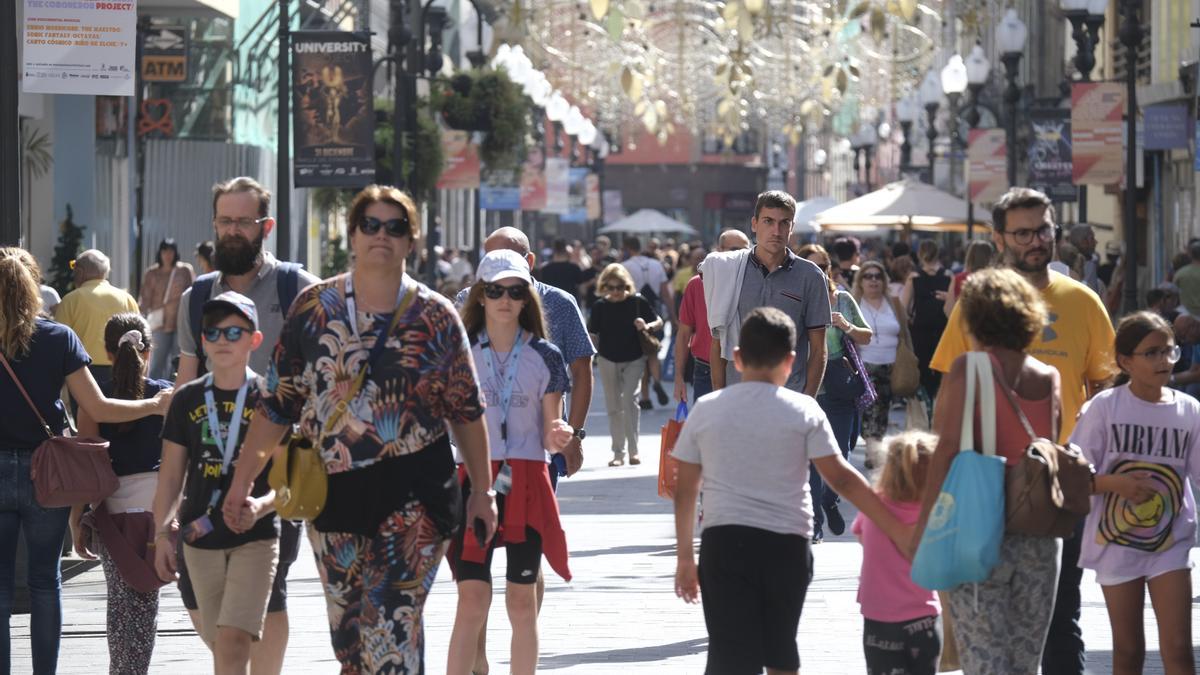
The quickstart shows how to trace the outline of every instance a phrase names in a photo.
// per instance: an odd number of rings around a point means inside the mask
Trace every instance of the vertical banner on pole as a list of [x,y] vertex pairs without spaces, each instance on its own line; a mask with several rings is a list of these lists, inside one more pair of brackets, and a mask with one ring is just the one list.
[[569,211],[569,192],[570,180],[568,159],[560,158],[548,158],[545,164],[546,194],[546,205],[543,212],[564,215]]
[[976,129],[969,132],[968,160],[967,169],[969,180],[969,199],[975,204],[990,204],[1001,196],[1007,188],[1007,147],[1004,129]]
[[543,166],[544,162],[544,155],[540,147],[536,146],[529,149],[527,158],[522,168],[520,182],[520,199],[519,208],[523,211],[541,211],[546,207],[547,193],[546,177]]
[[374,119],[371,82],[372,65],[369,35],[337,31],[297,31],[291,33],[294,132],[296,155],[294,161],[294,182],[297,187],[333,186],[338,187],[361,187],[373,182],[375,170],[374,153]]
[[446,159],[446,166],[435,187],[440,190],[465,189],[478,189],[481,184],[481,162],[478,156],[476,147],[471,141],[470,132],[458,130],[442,130],[442,143],[443,153]]
[[599,176],[595,173],[589,172],[586,177],[585,183],[586,201],[586,216],[588,220],[598,220],[601,216],[601,200]]
[[563,222],[583,224],[587,218],[587,188],[586,181],[589,171],[585,168],[570,168],[568,174],[569,179],[568,194],[568,207],[565,213],[559,219]]
[[[135,78],[137,6],[133,1],[115,2],[25,0],[24,17],[22,82],[24,92],[31,93],[134,96]],[[16,68],[15,64],[7,64],[5,68]],[[3,30],[14,30],[6,25]]]
[[1075,83],[1072,88],[1071,129],[1073,152],[1073,182],[1077,185],[1112,185],[1120,182],[1123,172],[1123,148],[1122,139],[1125,102],[1124,84],[1103,82],[1099,83]]
[[520,209],[521,191],[518,179],[518,172],[511,169],[495,169],[485,166],[481,174],[480,197],[481,208],[490,211],[515,211]]
[[1078,197],[1078,191],[1072,181],[1072,166],[1071,123],[1070,112],[1059,107],[1030,110],[1030,122],[1032,129],[1029,152],[1029,187],[1041,191],[1057,202],[1076,202]]

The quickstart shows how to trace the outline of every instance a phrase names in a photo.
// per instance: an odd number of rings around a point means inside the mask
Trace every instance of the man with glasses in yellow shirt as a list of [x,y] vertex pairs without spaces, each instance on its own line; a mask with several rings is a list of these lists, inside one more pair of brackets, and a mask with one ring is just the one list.
[[[1062,380],[1060,442],[1066,442],[1075,426],[1077,416],[1085,401],[1108,382],[1115,372],[1113,352],[1114,332],[1106,310],[1099,297],[1082,283],[1047,269],[1052,259],[1056,225],[1050,199],[1043,193],[1027,188],[1012,188],[994,205],[992,238],[999,254],[999,264],[1012,268],[1039,290],[1048,310],[1048,324],[1030,346],[1028,354],[1058,369]],[[1042,672],[1060,674],[1082,674],[1084,670],[1084,648],[1079,624],[1081,571],[1078,565],[1081,532],[1064,541],[1056,604],[1042,663]],[[965,323],[961,316],[960,305],[955,305],[930,367],[946,374],[958,356],[971,350]]]

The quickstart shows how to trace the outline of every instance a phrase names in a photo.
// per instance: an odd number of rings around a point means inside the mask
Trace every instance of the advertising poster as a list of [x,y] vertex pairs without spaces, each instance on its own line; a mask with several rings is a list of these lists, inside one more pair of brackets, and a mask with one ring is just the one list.
[[510,169],[501,170],[484,167],[481,177],[480,196],[481,209],[501,211],[515,211],[521,209],[521,187],[518,180],[518,171]]
[[623,193],[619,190],[604,190],[602,196],[603,203],[604,207],[603,212],[603,225],[609,225],[616,222],[624,217],[623,200]]
[[442,147],[446,162],[445,168],[438,180],[436,187],[440,190],[469,189],[479,189],[481,184],[481,161],[478,156],[477,147],[471,141],[471,134],[467,131],[443,129],[442,134]]
[[519,206],[522,211],[542,211],[546,205],[546,176],[543,168],[544,156],[540,147],[534,146],[529,149],[528,156],[522,168],[520,184],[520,202]]
[[1035,109],[1030,111],[1032,134],[1029,151],[1029,187],[1043,192],[1056,202],[1077,202],[1078,191],[1072,180],[1071,111],[1059,108],[1048,109]]
[[375,170],[374,153],[374,119],[371,84],[372,62],[368,35],[334,31],[292,32],[293,106],[295,155],[294,160],[294,182],[297,187],[333,186],[340,187],[361,187],[373,182]]
[[135,92],[136,28],[137,16],[136,2],[131,1],[73,0],[69,2],[58,0],[24,0],[23,52],[22,81],[26,93],[133,96]]
[[182,26],[156,27],[143,34],[143,46],[141,68],[143,82],[164,82],[177,83],[187,81],[187,29]]
[[569,168],[568,207],[566,213],[560,216],[560,221],[568,223],[584,223],[587,219],[587,177],[590,171],[586,168]]
[[1185,149],[1190,147],[1189,139],[1192,123],[1187,103],[1156,105],[1143,107],[1143,122],[1145,130],[1145,149],[1153,151],[1160,150]]
[[1076,185],[1110,185],[1120,183],[1123,171],[1123,115],[1125,107],[1124,85],[1120,83],[1104,82],[1100,83],[1075,83],[1072,88],[1071,129],[1073,152],[1073,180]]
[[594,173],[588,173],[586,177],[585,185],[587,220],[598,220],[601,216],[601,200],[599,176]]
[[969,199],[976,204],[990,204],[1000,197],[1007,189],[1007,147],[1004,129],[972,129],[969,135],[968,160]]
[[544,212],[562,215],[567,213],[569,209],[569,190],[570,180],[568,160],[563,158],[548,158],[545,163],[546,201]]

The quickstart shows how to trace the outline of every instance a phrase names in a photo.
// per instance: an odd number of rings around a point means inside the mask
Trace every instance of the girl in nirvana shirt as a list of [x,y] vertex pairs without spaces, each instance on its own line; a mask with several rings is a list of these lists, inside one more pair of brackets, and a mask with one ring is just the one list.
[[1094,570],[1104,593],[1112,628],[1114,673],[1141,672],[1145,654],[1143,622],[1144,594],[1148,588],[1159,629],[1159,649],[1167,675],[1196,673],[1192,643],[1190,549],[1195,545],[1196,508],[1193,490],[1200,477],[1200,401],[1167,386],[1180,352],[1170,325],[1157,314],[1143,312],[1123,318],[1116,333],[1115,348],[1124,383],[1098,395],[1084,407],[1071,439],[1097,469],[1091,510],[1085,526],[1079,566]]

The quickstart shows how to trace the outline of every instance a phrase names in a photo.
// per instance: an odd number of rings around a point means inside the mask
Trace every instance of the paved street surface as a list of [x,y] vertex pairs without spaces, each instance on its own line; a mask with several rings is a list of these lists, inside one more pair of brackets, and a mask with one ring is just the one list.
[[[641,467],[608,468],[610,444],[599,382],[589,422],[584,470],[560,484],[560,498],[571,555],[572,583],[549,577],[541,622],[541,671],[573,674],[656,673],[703,673],[707,640],[700,606],[686,605],[673,595],[674,537],[670,502],[657,497],[658,431],[669,413],[663,408],[642,415]],[[864,673],[861,645],[861,618],[855,597],[862,549],[849,535],[829,538],[815,549],[816,575],[808,593],[798,637],[804,672],[821,674]],[[106,673],[105,589],[102,571],[97,566],[67,582],[64,597],[65,624],[59,673]],[[329,644],[323,599],[308,544],[290,573],[289,600],[292,631],[284,673],[330,673],[338,669]],[[152,672],[178,674],[211,672],[210,657],[191,627],[174,586],[164,589]],[[443,673],[456,599],[448,568],[443,567],[426,608],[427,672]],[[1089,572],[1083,582],[1083,620],[1091,673],[1111,673],[1111,639],[1102,594]],[[491,614],[489,638],[493,674],[507,673],[508,632],[502,596],[497,595]],[[14,673],[29,673],[28,615],[13,617]],[[1146,603],[1147,674],[1161,673],[1154,616]],[[1193,624],[1200,627],[1200,597],[1193,597]],[[502,550],[492,570],[502,579],[505,570]],[[1193,589],[1200,589],[1200,573],[1193,573]],[[1195,549],[1192,560],[1200,562],[1200,549]],[[861,455],[852,458],[861,469]]]

